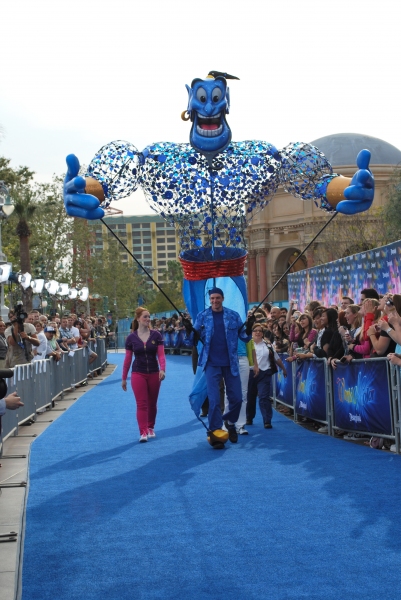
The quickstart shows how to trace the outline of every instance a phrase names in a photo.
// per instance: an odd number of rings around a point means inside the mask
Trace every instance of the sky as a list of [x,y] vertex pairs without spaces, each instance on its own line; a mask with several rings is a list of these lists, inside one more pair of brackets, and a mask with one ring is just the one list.
[[[49,182],[54,174],[64,174],[66,154],[75,153],[83,164],[89,164],[98,149],[110,141],[120,139],[130,141],[140,150],[154,142],[188,142],[191,122],[183,122],[179,116],[187,106],[186,85],[196,77],[204,78],[210,70],[218,70],[238,76],[241,80],[230,82],[231,108],[228,120],[235,141],[258,139],[270,142],[279,148],[296,141],[308,142],[330,134],[346,132],[361,133],[381,138],[401,149],[401,92],[399,23],[401,16],[401,3],[397,0],[247,0],[204,0],[198,3],[179,0],[140,2],[133,0],[71,0],[64,2],[49,0],[17,0],[2,8],[0,47],[0,155],[10,158],[13,168],[23,164],[35,171],[37,182]],[[126,214],[152,214],[140,190],[127,199],[112,204]]]

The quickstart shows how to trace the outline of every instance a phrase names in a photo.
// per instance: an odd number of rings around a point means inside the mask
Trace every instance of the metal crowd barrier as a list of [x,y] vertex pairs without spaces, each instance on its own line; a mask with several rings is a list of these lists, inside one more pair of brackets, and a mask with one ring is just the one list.
[[24,405],[15,411],[7,410],[1,419],[0,444],[0,457],[3,449],[3,442],[11,435],[17,436],[19,432],[19,426],[30,420],[35,422],[37,413],[45,410],[54,408],[54,400],[63,395],[65,391],[69,390],[82,383],[86,382],[88,377],[93,376],[94,371],[103,370],[107,364],[107,350],[104,338],[98,338],[96,342],[90,342],[91,349],[97,353],[97,358],[89,365],[89,353],[87,348],[76,350],[71,357],[69,354],[62,354],[61,359],[57,362],[52,359],[34,361],[28,364],[15,366],[13,377],[7,380],[8,389],[7,394],[17,391]]
[[[286,362],[287,380],[280,369],[273,379],[273,401],[291,408],[294,412],[294,421],[307,418],[328,426],[328,434],[333,435],[338,430],[387,439],[394,441],[397,453],[401,453],[401,383],[400,368],[391,365],[385,357],[355,360],[348,364],[338,363],[335,371],[328,364],[326,359],[317,359]],[[288,355],[282,353],[280,357],[284,362]]]

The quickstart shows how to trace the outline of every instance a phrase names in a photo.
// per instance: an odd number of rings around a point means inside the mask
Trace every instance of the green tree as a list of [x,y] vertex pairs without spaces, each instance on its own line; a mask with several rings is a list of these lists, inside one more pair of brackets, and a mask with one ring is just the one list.
[[401,168],[397,168],[394,172],[393,176],[388,186],[387,195],[387,201],[383,210],[383,217],[385,233],[388,239],[388,243],[394,241],[401,239]]
[[107,248],[101,252],[92,253],[90,261],[91,265],[91,278],[90,289],[91,295],[97,294],[101,297],[108,295],[110,307],[114,306],[115,318],[124,317],[132,314],[140,301],[147,306],[153,299],[155,294],[149,285],[146,277],[142,274],[137,272],[135,268],[123,261],[121,255],[124,251],[116,240],[109,239]]
[[[17,223],[15,232],[19,239],[20,269],[22,273],[32,273],[29,240],[32,233],[30,225],[37,208],[37,204],[35,200],[35,195],[32,189],[29,185],[19,186],[13,190],[12,195],[14,202],[14,214],[17,219]],[[31,287],[22,290],[22,298],[24,309],[29,312],[32,308],[32,300],[33,292]]]
[[[73,219],[66,216],[62,195],[62,178],[54,177],[51,184],[34,184],[20,185],[14,188],[11,195],[15,203],[15,210],[9,219],[3,223],[3,248],[8,259],[12,262],[14,271],[29,272],[36,278],[53,279],[62,282],[71,282],[71,249],[73,234]],[[28,289],[23,296],[26,309],[30,309],[32,298],[32,290]]]
[[[388,237],[383,226],[383,208],[375,209],[371,208],[367,213],[359,213],[351,216],[345,215],[339,213],[333,221],[316,241],[311,252],[313,259],[313,264],[317,265],[329,262],[354,254],[372,249],[388,243]],[[317,220],[305,228],[305,232],[310,239],[314,236],[323,225],[326,219],[315,219]]]
[[62,282],[71,280],[71,247],[73,231],[73,219],[66,216],[62,194],[62,179],[54,176],[52,184],[38,184],[35,188],[35,199],[37,207],[35,213],[34,224],[30,240],[31,260],[36,277],[42,276],[47,279],[55,279]]
[[12,191],[21,185],[23,186],[29,184],[32,180],[34,172],[29,170],[29,168],[25,166],[21,166],[16,169],[14,169],[10,166],[11,160],[4,157],[0,157],[0,180],[4,181],[7,186]]
[[[182,309],[184,305],[182,294],[183,276],[183,271],[181,265],[178,261],[168,261],[166,270],[163,272],[159,272],[159,284],[165,293],[179,309]],[[148,306],[150,312],[155,313],[172,310],[173,306],[161,292],[157,291],[154,301]]]
[[[13,234],[15,238],[11,244],[9,249],[5,243],[3,247],[5,251],[19,249],[19,260],[17,261],[20,266],[20,270],[24,272],[30,272],[30,263],[29,240],[31,233],[29,224],[34,212],[33,192],[30,186],[34,172],[27,167],[19,167],[15,169],[10,166],[11,160],[4,157],[0,157],[0,179],[6,184],[9,189],[15,205],[14,214],[14,218],[11,222],[14,226]],[[29,287],[27,290],[22,290],[22,297],[25,309],[30,310],[32,306],[32,291]],[[4,226],[4,233],[7,234],[7,228]]]

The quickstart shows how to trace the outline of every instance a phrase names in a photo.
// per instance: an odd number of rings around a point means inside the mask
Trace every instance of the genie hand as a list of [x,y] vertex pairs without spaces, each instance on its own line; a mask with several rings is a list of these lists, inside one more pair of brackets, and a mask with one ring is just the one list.
[[65,207],[67,214],[72,217],[77,217],[92,220],[101,219],[104,215],[104,211],[100,206],[99,200],[94,196],[85,193],[86,182],[84,178],[78,175],[80,166],[78,158],[71,153],[66,159],[68,169],[64,182],[63,194]]
[[357,164],[358,170],[354,175],[349,186],[343,192],[346,199],[338,203],[336,210],[341,213],[346,214],[354,214],[368,210],[373,202],[374,194],[374,178],[369,168],[371,154],[369,150],[364,149],[360,151],[357,157]]

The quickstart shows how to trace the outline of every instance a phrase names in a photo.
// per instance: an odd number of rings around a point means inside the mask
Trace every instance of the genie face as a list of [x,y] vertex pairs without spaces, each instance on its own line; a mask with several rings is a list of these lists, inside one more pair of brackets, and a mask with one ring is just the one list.
[[190,134],[190,143],[196,150],[205,155],[210,162],[216,155],[224,150],[231,141],[231,131],[226,121],[225,115],[229,112],[229,90],[227,87],[227,83],[224,77],[218,77],[215,79],[208,79],[204,80],[198,79],[193,80],[191,87],[186,86],[189,95],[188,106],[188,112],[193,123]]

